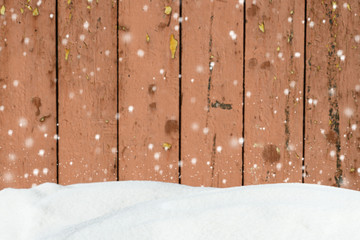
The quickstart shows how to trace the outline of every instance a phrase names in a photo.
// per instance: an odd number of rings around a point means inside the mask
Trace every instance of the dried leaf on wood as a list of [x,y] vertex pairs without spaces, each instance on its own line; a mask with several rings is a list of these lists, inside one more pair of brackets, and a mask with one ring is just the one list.
[[5,6],[4,5],[2,6],[0,11],[1,15],[4,15],[6,10]]
[[265,31],[265,27],[264,22],[263,22],[259,24],[259,27],[260,31],[264,33]]
[[172,58],[175,58],[176,48],[177,50],[178,41],[174,38],[174,34],[171,34],[170,39],[170,47]]
[[166,15],[170,15],[172,11],[172,8],[170,6],[166,6],[165,9],[165,13]]

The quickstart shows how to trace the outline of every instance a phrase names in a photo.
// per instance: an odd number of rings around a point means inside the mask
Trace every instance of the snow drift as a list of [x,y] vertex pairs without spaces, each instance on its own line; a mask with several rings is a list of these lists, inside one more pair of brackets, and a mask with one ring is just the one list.
[[26,239],[47,240],[74,239],[116,239],[131,240],[136,239],[165,240],[184,239],[190,240],[262,239],[353,239],[360,238],[360,192],[316,185],[298,184],[278,184],[251,186],[222,189],[208,188],[198,188],[166,183],[152,182],[129,181],[83,184],[64,186],[48,183],[29,189],[7,189],[0,191],[0,240]]

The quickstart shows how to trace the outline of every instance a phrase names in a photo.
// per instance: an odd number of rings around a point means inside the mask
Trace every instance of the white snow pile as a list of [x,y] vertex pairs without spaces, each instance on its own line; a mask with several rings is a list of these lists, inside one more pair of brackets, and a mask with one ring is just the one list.
[[316,185],[298,184],[273,184],[222,189],[189,187],[181,185],[155,182],[128,181],[126,182],[115,182],[82,184],[63,186],[48,183],[29,189],[7,189],[0,191],[0,240],[56,240],[65,239],[98,240],[102,239],[131,240],[137,239],[156,240],[174,240],[181,239],[192,240],[265,239],[269,240],[322,239],[360,239],[360,192]]

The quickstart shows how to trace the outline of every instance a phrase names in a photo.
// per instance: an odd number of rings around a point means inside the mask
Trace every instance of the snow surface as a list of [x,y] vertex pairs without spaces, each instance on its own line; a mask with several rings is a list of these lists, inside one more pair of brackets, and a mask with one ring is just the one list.
[[48,183],[29,189],[7,189],[0,191],[0,240],[37,239],[46,240],[75,239],[102,239],[131,240],[135,239],[158,240],[170,240],[183,239],[190,240],[265,239],[269,240],[294,239],[360,239],[360,192],[316,185],[298,184],[273,184],[222,189],[210,188],[199,188],[167,183],[153,182],[129,181],[125,182],[114,182],[83,184],[64,186]]

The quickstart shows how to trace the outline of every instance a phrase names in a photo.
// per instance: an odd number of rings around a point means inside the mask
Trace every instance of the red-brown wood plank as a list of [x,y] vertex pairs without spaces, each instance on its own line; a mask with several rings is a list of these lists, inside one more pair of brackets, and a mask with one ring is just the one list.
[[244,181],[245,185],[254,184],[289,182],[302,182],[303,112],[304,32],[304,23],[305,1],[286,0],[280,1],[259,1],[247,0],[246,5],[246,34],[245,87],[245,134]]
[[201,186],[223,187],[238,186],[242,184],[242,138],[243,62],[243,16],[244,6],[235,0],[220,1],[184,0],[183,4],[182,45],[182,118],[181,129],[182,143],[181,154],[182,158],[181,183],[186,185]]
[[12,1],[0,0],[0,122],[0,189],[7,187],[27,187],[46,182],[56,182],[56,141],[52,138],[56,133],[56,62],[55,1],[43,1],[38,4],[36,0],[32,2],[24,1]]
[[[129,0],[121,0],[119,4],[119,102],[120,109],[119,128],[119,180],[152,180],[172,182],[178,182],[179,130],[179,29],[179,1],[162,0],[156,1],[141,0],[137,1]],[[173,57],[170,48],[171,34],[178,45]],[[170,13],[165,13],[166,8]]]
[[116,116],[117,108],[117,1],[89,1],[59,0],[58,5],[58,21],[59,91],[59,184],[69,184],[81,182],[88,182],[116,180],[117,176],[117,121]]
[[306,173],[305,182],[342,187],[360,190],[359,176],[360,134],[359,130],[360,114],[359,104],[360,88],[360,30],[359,26],[360,2],[355,0],[345,1],[320,1],[310,0],[307,7],[308,11],[307,40],[307,67],[306,138],[305,157]]

